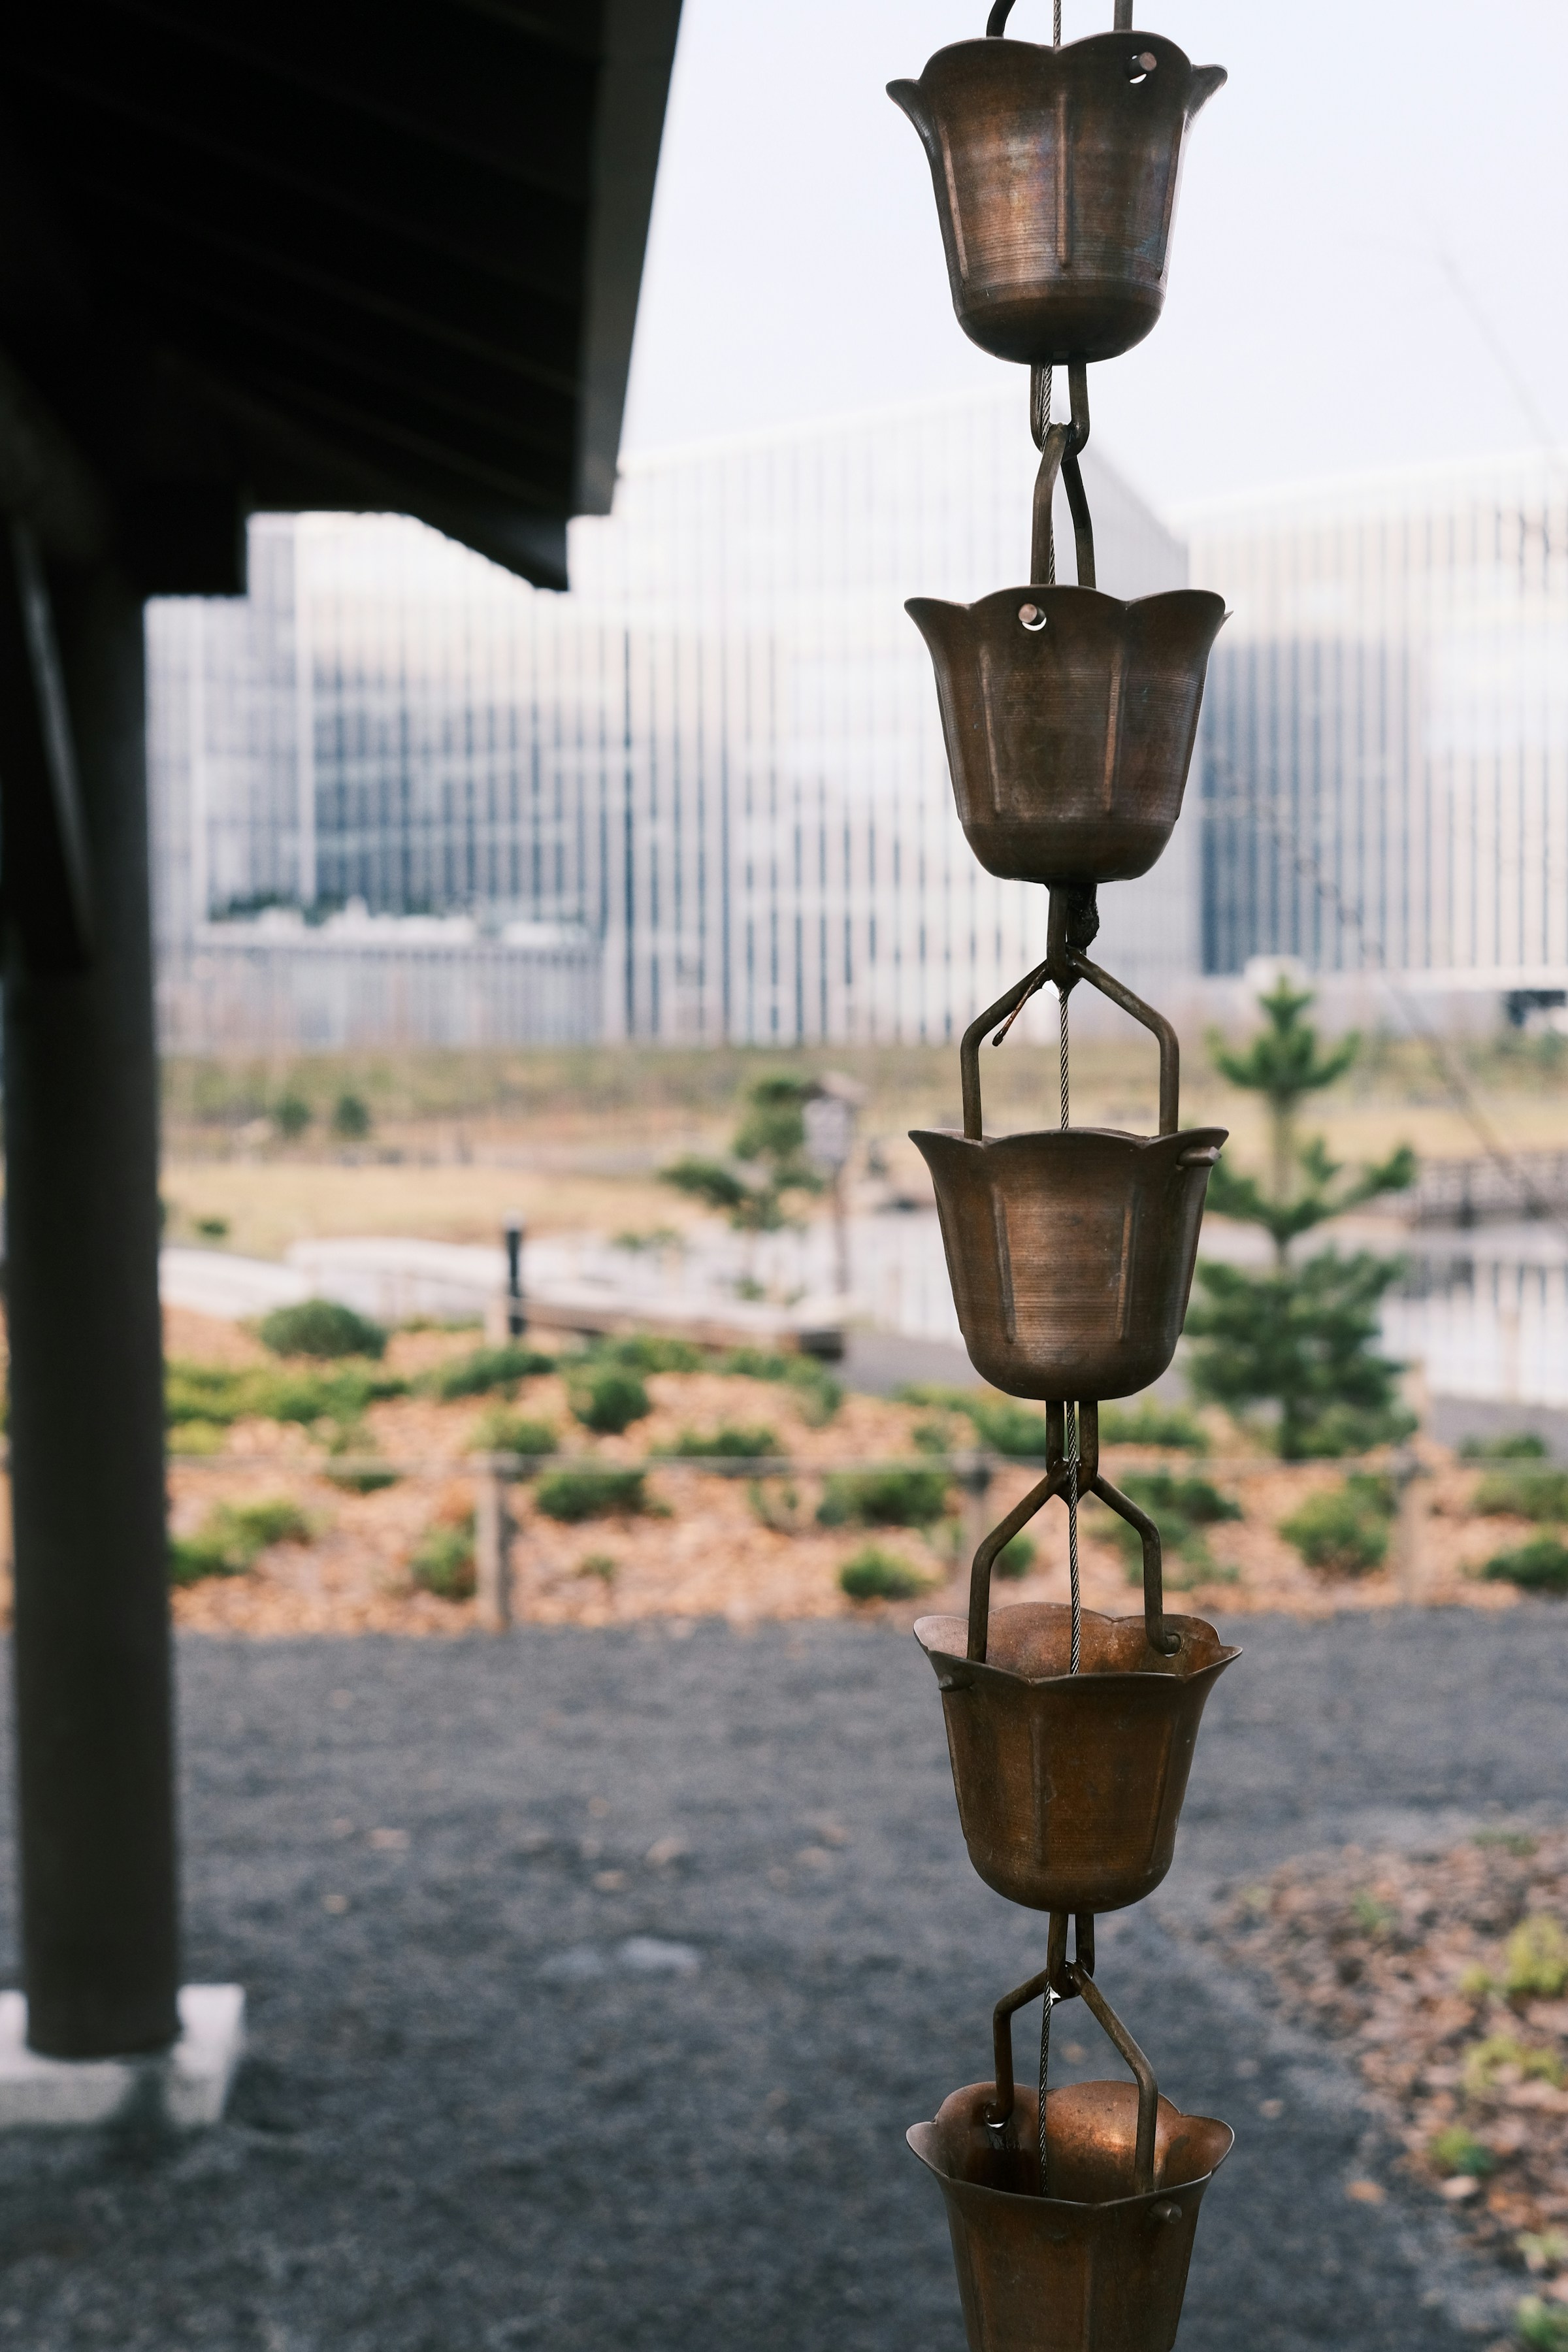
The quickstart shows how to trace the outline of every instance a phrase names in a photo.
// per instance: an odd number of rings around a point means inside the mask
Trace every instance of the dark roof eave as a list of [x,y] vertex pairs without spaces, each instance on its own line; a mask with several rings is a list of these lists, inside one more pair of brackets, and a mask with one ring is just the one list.
[[581,371],[581,405],[573,493],[574,511],[600,516],[611,509],[637,312],[681,0],[605,0],[601,73],[595,119]]

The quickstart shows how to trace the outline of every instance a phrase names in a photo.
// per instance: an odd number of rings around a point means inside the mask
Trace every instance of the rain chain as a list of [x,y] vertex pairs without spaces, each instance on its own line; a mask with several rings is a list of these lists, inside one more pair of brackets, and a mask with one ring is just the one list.
[[[1181,809],[1210,651],[1226,614],[1219,596],[1186,590],[1122,603],[1097,586],[1093,527],[1079,462],[1090,433],[1088,370],[1140,342],[1160,318],[1184,141],[1190,122],[1226,78],[1131,25],[1131,0],[1116,0],[1113,30],[1062,47],[1059,0],[1051,47],[1005,37],[1013,0],[994,0],[984,37],[942,48],[916,80],[889,86],[928,150],[956,316],[983,350],[1030,370],[1028,424],[1040,459],[1033,502],[1029,581],[964,606],[918,597],[906,606],[931,649],[959,818],[983,867],[1047,891],[1046,958],[969,1026],[960,1048],[963,1131],[915,1134],[932,1176],[959,1322],[974,1369],[1000,1391],[1046,1403],[1047,1474],[977,1548],[966,1616],[927,1616],[915,1628],[941,1688],[960,1820],[973,1868],[1004,1898],[1047,1916],[1045,1969],[995,2004],[992,2079],[956,2090],[908,2140],[942,2188],[971,2352],[1167,2352],[1175,2340],[1202,2195],[1233,2140],[1227,2125],[1177,2111],[1095,1979],[1094,1919],[1143,1900],[1167,1874],[1202,1713],[1213,1684],[1237,1654],[1200,1618],[1165,1614],[1160,1531],[1100,1470],[1099,1402],[1145,1389],[1170,1365],[1184,1318],[1208,1178],[1226,1132],[1180,1129],[1178,1043],[1169,1022],[1091,960],[1100,887],[1144,875],[1163,853]],[[1070,1125],[1068,996],[1084,983],[1153,1033],[1160,1055],[1159,1132],[1146,1137]],[[1029,1134],[985,1135],[980,1060],[1048,981],[1059,999],[1060,1125]],[[1117,1620],[1080,1607],[1077,1505],[1090,1494],[1134,1528],[1142,1561],[1142,1612]],[[1068,1512],[1070,1601],[990,1608],[991,1570],[1001,1550],[1054,1497]],[[1081,1999],[1133,2078],[1048,2087],[1053,2011]],[[1038,2091],[1015,2084],[1011,2020],[1035,1999],[1042,2002]],[[1059,481],[1072,519],[1078,584],[1058,583],[1053,506]],[[1054,369],[1068,373],[1068,416],[1052,421]]]

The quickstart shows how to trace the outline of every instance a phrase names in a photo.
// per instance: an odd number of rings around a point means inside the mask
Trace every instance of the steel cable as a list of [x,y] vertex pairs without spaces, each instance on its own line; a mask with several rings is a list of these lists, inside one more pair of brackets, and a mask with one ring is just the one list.
[[[1067,1494],[1070,1604],[1071,1612],[1069,1674],[1076,1675],[1079,1672],[1081,1636],[1081,1605],[1078,1514],[1079,1416],[1076,1402],[1065,1405],[1064,1442],[1070,1468]],[[1070,1091],[1069,1028],[1068,992],[1059,989],[1058,997],[1060,1127],[1064,1132],[1069,1128]]]

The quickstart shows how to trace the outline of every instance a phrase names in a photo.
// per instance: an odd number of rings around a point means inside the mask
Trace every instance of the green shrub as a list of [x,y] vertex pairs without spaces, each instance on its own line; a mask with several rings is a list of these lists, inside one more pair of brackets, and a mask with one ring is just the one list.
[[430,1369],[416,1382],[421,1391],[445,1403],[496,1391],[511,1394],[521,1381],[554,1371],[557,1360],[522,1345],[510,1343],[481,1348]]
[[645,1474],[637,1470],[610,1467],[595,1464],[552,1472],[541,1478],[535,1489],[536,1506],[543,1516],[563,1523],[577,1523],[595,1517],[643,1512],[646,1507]]
[[827,1527],[847,1525],[926,1527],[944,1516],[949,1481],[946,1473],[931,1469],[893,1467],[883,1470],[831,1474],[825,1479],[823,1496],[816,1513],[818,1523]]
[[1498,2160],[1494,2152],[1462,2126],[1456,2125],[1438,2131],[1428,2144],[1428,2154],[1434,2164],[1447,2175],[1484,2179],[1496,2170]]
[[384,1490],[399,1482],[399,1473],[389,1466],[376,1466],[363,1458],[378,1452],[374,1438],[363,1423],[353,1423],[340,1425],[329,1448],[331,1455],[361,1457],[354,1467],[330,1467],[326,1474],[331,1483],[342,1490],[363,1495]]
[[1464,2090],[1471,2095],[1484,2095],[1493,2090],[1501,2071],[1516,2072],[1525,2081],[1538,2080],[1561,2089],[1564,2076],[1563,2062],[1553,2049],[1526,2043],[1509,2034],[1491,2034],[1470,2047],[1465,2056],[1462,2078]]
[[175,1360],[166,1368],[165,1418],[173,1428],[193,1423],[224,1427],[243,1417],[258,1417],[311,1427],[323,1421],[336,1423],[342,1433],[354,1430],[367,1404],[406,1392],[406,1383],[395,1375],[371,1371],[362,1364],[341,1367],[329,1373],[261,1366],[237,1369]]
[[1019,1532],[1004,1547],[994,1563],[994,1573],[1005,1580],[1018,1580],[1026,1576],[1037,1556],[1037,1547],[1033,1538],[1026,1532]]
[[619,1572],[619,1564],[613,1556],[600,1552],[594,1552],[584,1556],[574,1572],[579,1577],[595,1577],[607,1585],[614,1583]]
[[647,1333],[635,1333],[594,1342],[580,1360],[609,1363],[641,1373],[689,1372],[704,1369],[707,1360],[701,1349],[692,1342],[673,1337]]
[[752,1480],[748,1486],[748,1499],[752,1512],[762,1524],[773,1531],[790,1536],[803,1533],[805,1523],[800,1493],[794,1482],[787,1479]]
[[205,1418],[195,1417],[178,1423],[173,1451],[183,1454],[213,1455],[223,1452],[227,1441],[226,1424]]
[[1464,1440],[1459,1448],[1459,1458],[1467,1462],[1511,1461],[1539,1461],[1547,1458],[1550,1450],[1544,1439],[1531,1431],[1502,1433],[1487,1439],[1473,1436]]
[[1207,1433],[1194,1416],[1183,1409],[1165,1407],[1148,1400],[1134,1411],[1114,1404],[1100,1406],[1100,1433],[1102,1445],[1137,1445],[1183,1450],[1202,1454],[1211,1450]]
[[766,1425],[749,1426],[724,1424],[710,1432],[684,1429],[673,1445],[657,1449],[658,1454],[668,1458],[757,1460],[778,1457],[783,1451],[774,1432]]
[[1339,1486],[1310,1496],[1279,1528],[1309,1565],[1330,1573],[1355,1577],[1379,1568],[1386,1555],[1394,1504],[1390,1482],[1364,1475],[1349,1477]]
[[1568,2352],[1568,2307],[1549,2305],[1539,2296],[1531,2295],[1522,2298],[1516,2309],[1515,2326],[1520,2342],[1531,2352]]
[[1240,1505],[1199,1476],[1181,1476],[1162,1469],[1127,1474],[1120,1482],[1123,1492],[1159,1522],[1166,1513],[1199,1527],[1241,1520],[1244,1515]]
[[473,1597],[477,1582],[474,1516],[471,1512],[458,1523],[439,1523],[427,1528],[410,1557],[410,1570],[414,1584],[445,1601],[458,1601]]
[[356,1356],[377,1359],[384,1352],[387,1335],[384,1328],[335,1300],[316,1297],[273,1310],[257,1327],[261,1342],[275,1354],[328,1360]]
[[331,1119],[331,1133],[339,1139],[349,1141],[363,1140],[369,1135],[373,1123],[370,1109],[362,1097],[354,1093],[346,1090],[339,1096],[334,1105]]
[[639,1374],[610,1364],[576,1376],[570,1385],[569,1399],[574,1417],[587,1428],[600,1434],[620,1434],[634,1422],[647,1416],[652,1411],[651,1400]]
[[1495,1555],[1479,1571],[1484,1580],[1508,1581],[1524,1590],[1568,1595],[1568,1546],[1556,1535],[1541,1534],[1519,1548]]
[[1547,1913],[1529,1915],[1511,1933],[1505,1947],[1506,1961],[1504,1990],[1510,1998],[1559,1999],[1568,1989],[1568,1934],[1558,1920]]
[[314,1533],[310,1520],[290,1497],[271,1497],[239,1505],[223,1504],[215,1507],[193,1536],[170,1539],[169,1575],[172,1584],[188,1585],[210,1577],[243,1575],[248,1571],[262,1550],[276,1542],[309,1542]]
[[216,1214],[196,1218],[194,1230],[205,1239],[215,1242],[220,1242],[227,1238],[232,1228],[227,1219]]
[[272,1121],[279,1135],[289,1140],[298,1139],[311,1124],[313,1114],[310,1105],[298,1093],[290,1090],[280,1097],[273,1107],[271,1114]]
[[931,1580],[904,1559],[868,1545],[845,1563],[838,1573],[839,1588],[853,1601],[914,1599],[929,1589]]
[[948,1455],[968,1444],[970,1432],[955,1429],[951,1420],[933,1420],[916,1424],[910,1433],[913,1444],[919,1452],[929,1454]]
[[468,1442],[468,1451],[513,1454],[524,1457],[548,1457],[557,1450],[557,1433],[552,1424],[541,1419],[520,1416],[507,1412],[503,1407],[491,1407],[479,1419]]
[[1540,1522],[1568,1519],[1568,1469],[1521,1466],[1497,1469],[1480,1478],[1470,1504],[1473,1511],[1482,1516],[1517,1516]]
[[727,1352],[720,1360],[718,1369],[730,1374],[784,1384],[795,1391],[800,1412],[809,1426],[824,1426],[833,1419],[843,1399],[843,1387],[817,1359],[799,1353],[786,1354],[744,1348]]
[[1012,1458],[1046,1460],[1047,1451],[1047,1424],[1045,1415],[1026,1409],[1009,1400],[972,1399],[967,1408],[980,1443],[994,1452]]

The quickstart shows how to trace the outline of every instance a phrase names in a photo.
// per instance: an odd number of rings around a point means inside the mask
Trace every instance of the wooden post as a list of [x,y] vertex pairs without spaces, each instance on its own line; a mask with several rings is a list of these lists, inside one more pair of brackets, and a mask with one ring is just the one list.
[[[15,1636],[23,1966],[31,2047],[67,2059],[131,2053],[166,2046],[177,2034],[177,1905],[158,1264],[157,1108],[144,753],[142,609],[136,593],[106,566],[93,566],[52,583],[63,705],[71,735],[92,919],[84,969],[70,970],[71,955],[33,956],[15,907],[28,880],[7,858],[4,992],[7,1266],[16,1580]],[[6,733],[26,723],[26,683],[10,647],[4,667]]]
[[491,1458],[487,1458],[479,1476],[476,1510],[476,1592],[478,1622],[483,1631],[504,1633],[510,1625],[510,1548],[511,1524],[507,1483]]

